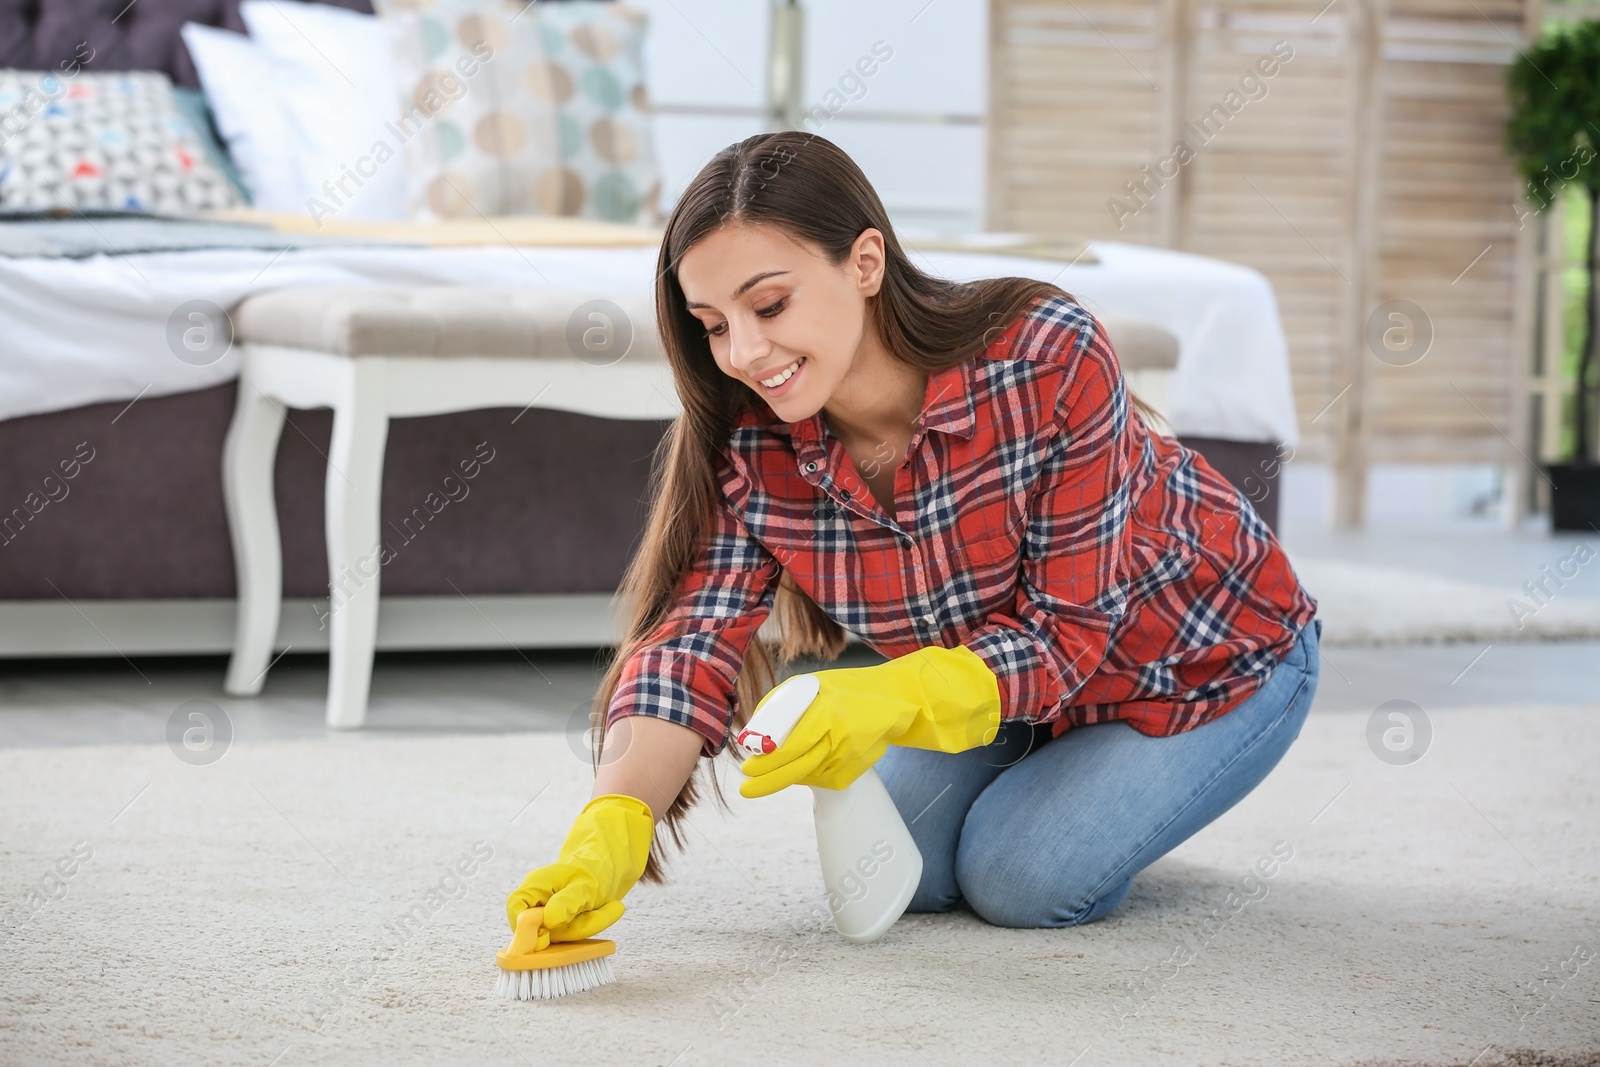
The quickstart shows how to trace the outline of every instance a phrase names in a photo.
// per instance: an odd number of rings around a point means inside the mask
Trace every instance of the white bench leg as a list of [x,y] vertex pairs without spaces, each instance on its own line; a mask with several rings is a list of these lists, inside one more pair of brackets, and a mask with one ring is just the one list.
[[380,547],[379,519],[382,473],[388,423],[384,400],[383,367],[378,360],[356,359],[349,397],[336,407],[325,492],[330,595],[330,675],[326,719],[331,728],[359,728],[364,722],[370,685],[379,600]]
[[282,405],[264,396],[253,384],[247,367],[240,375],[235,413],[226,436],[223,460],[223,488],[236,572],[237,602],[236,633],[224,685],[225,692],[239,697],[260,694],[278,626],[282,593],[281,549],[274,493],[275,458],[286,412]]

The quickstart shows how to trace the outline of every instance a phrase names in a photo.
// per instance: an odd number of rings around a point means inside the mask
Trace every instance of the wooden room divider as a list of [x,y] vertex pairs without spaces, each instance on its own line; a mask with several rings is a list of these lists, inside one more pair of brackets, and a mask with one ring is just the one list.
[[1378,462],[1491,463],[1501,467],[1506,518],[1519,518],[1535,470],[1528,459],[1527,384],[1532,330],[1530,275],[1535,227],[1513,166],[1502,150],[1506,66],[1538,31],[1541,0],[991,0],[988,229],[1144,243],[1212,256],[1259,269],[1274,285],[1288,340],[1301,436],[1294,455],[1334,466],[1334,521],[1345,527],[1363,523],[1368,467]]

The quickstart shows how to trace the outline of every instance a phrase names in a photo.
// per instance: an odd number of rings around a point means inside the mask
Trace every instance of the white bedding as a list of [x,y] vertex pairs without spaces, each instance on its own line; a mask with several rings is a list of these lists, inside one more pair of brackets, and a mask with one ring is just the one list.
[[[252,293],[289,286],[369,283],[649,289],[657,256],[654,248],[483,247],[438,249],[364,246],[289,250],[227,249],[72,259],[0,259],[0,419],[43,413],[96,403],[204,389],[237,376],[237,350],[206,367],[177,359],[166,341],[168,318],[184,303],[203,299],[226,309]],[[1180,339],[1181,357],[1168,400],[1171,421],[1178,433],[1238,440],[1296,442],[1298,437],[1284,336],[1271,286],[1260,272],[1211,259],[1127,244],[1094,242],[1098,264],[1065,266],[1055,261],[967,252],[912,251],[922,267],[955,279],[1017,274],[1056,282],[1095,312],[1113,311],[1148,318],[1171,329]]]

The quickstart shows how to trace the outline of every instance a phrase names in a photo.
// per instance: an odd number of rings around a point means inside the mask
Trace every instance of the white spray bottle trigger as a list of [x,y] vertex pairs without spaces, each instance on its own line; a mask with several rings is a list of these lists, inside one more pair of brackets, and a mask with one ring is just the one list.
[[802,674],[791,677],[770,691],[763,699],[745,727],[736,738],[736,744],[748,755],[754,756],[773,751],[785,741],[820,691],[820,680],[813,674]]

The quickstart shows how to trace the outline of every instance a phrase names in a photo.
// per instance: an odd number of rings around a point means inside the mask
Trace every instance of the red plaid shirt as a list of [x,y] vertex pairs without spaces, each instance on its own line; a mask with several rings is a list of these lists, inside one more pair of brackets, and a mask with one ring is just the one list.
[[608,723],[631,713],[662,717],[701,732],[709,756],[726,743],[734,707],[734,687],[746,648],[772,608],[782,568],[835,621],[889,659],[928,645],[968,646],[998,677],[1003,718],[1051,723],[1056,736],[1075,726],[1122,719],[1147,736],[1179,734],[1232,709],[1260,686],[1317,610],[1270,531],[1240,494],[1197,454],[1149,430],[1132,410],[1112,344],[1094,316],[1072,301],[1053,298],[1038,302],[977,357],[931,375],[905,463],[895,472],[895,516],[884,512],[821,413],[790,425],[762,400],[738,419],[716,465],[724,502],[661,627],[626,665],[609,708]]

